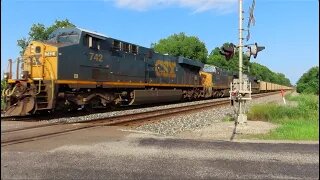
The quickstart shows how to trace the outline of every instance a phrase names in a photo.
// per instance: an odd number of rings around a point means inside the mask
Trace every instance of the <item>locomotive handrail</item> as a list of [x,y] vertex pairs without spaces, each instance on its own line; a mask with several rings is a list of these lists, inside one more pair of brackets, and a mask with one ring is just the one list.
[[51,86],[52,90],[51,88],[51,94],[53,100],[54,97],[54,84],[53,80],[55,79],[53,79],[52,70],[53,70],[52,65],[50,61],[47,62],[50,64],[51,71],[50,69],[49,71],[51,82]]
[[36,95],[40,94],[41,90],[41,80],[39,80],[39,82],[38,87],[39,85],[38,92],[37,91]]
[[[30,74],[32,74],[32,65],[33,67],[32,58],[29,56],[23,56],[25,55],[21,56],[21,60],[22,58],[21,62],[25,63],[30,66]],[[35,95],[36,95],[40,94],[41,90],[41,80],[39,80],[39,86],[38,90]]]
[[50,61],[47,61],[47,60],[44,55],[44,61],[46,61],[49,63],[50,69],[47,69],[47,71],[49,71],[50,78],[51,82],[51,96],[53,100],[54,97],[54,78],[52,74],[53,69],[52,64]]
[[15,90],[17,87],[18,86],[14,86],[13,90],[8,94],[8,93],[10,90],[11,89],[6,89],[4,92],[5,96],[9,96],[8,97],[12,96],[15,91]]

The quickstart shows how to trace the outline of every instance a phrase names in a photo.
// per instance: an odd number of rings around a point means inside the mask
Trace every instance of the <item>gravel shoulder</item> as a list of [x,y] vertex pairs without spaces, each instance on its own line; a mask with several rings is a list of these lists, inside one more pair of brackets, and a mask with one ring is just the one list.
[[187,131],[177,134],[177,137],[192,139],[202,139],[219,140],[223,140],[227,141],[232,140],[236,140],[243,139],[243,136],[246,135],[259,134],[263,134],[267,133],[271,130],[279,126],[267,122],[259,121],[249,121],[248,123],[241,125],[239,125],[235,126],[234,122],[220,122],[214,123],[210,126],[192,131]]
[[[166,119],[162,121],[156,123],[144,125],[136,128],[134,130],[141,133],[151,134],[161,136],[165,136],[192,139],[220,140],[227,141],[239,141],[244,140],[247,135],[260,134],[265,134],[278,127],[279,126],[268,122],[260,121],[249,121],[245,124],[235,126],[234,121],[226,121],[227,118],[234,116],[235,108],[230,106],[226,106],[202,111],[195,113],[185,114]],[[249,109],[252,105],[264,103],[273,103],[284,104],[282,97],[281,97],[280,93],[273,95],[269,96],[251,100],[248,104]],[[295,105],[291,103],[287,101],[287,105]]]

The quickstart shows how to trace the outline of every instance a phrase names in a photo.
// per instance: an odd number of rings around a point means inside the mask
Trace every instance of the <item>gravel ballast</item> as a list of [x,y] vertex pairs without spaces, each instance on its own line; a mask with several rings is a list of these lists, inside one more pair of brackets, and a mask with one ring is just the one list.
[[207,102],[211,102],[220,101],[224,99],[229,99],[227,98],[221,98],[219,99],[214,99],[199,101],[190,102],[180,103],[165,105],[151,107],[135,109],[118,111],[115,111],[103,113],[99,113],[93,114],[77,117],[70,117],[53,119],[47,120],[43,120],[42,122],[44,121],[50,123],[70,123],[83,122],[98,119],[113,117],[124,115],[146,112],[163,109],[167,109],[177,107],[187,106],[197,104],[201,104]]
[[[231,106],[225,106],[221,107],[203,110],[196,113],[187,113],[183,115],[179,115],[169,118],[167,118],[162,121],[156,123],[143,125],[136,128],[135,130],[142,132],[148,132],[154,134],[169,136],[174,136],[192,138],[211,138],[224,140],[229,139],[232,135],[234,128],[234,122],[223,122],[228,117],[234,116],[235,112],[235,108]],[[253,122],[249,120],[246,125],[238,126],[236,132],[240,134],[252,134],[267,133],[271,129],[276,128],[277,126],[267,122],[263,122],[257,121]],[[272,102],[283,104],[282,96],[279,94],[269,96],[251,100],[248,104],[248,108],[253,105],[256,104]]]

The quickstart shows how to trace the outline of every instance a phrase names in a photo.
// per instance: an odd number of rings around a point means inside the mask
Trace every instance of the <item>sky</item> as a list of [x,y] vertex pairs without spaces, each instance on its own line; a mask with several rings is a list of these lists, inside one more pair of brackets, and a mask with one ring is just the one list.
[[[148,47],[159,40],[175,33],[185,32],[188,36],[196,36],[205,43],[209,53],[216,47],[220,47],[225,42],[239,43],[238,37],[239,21],[238,0],[1,0],[1,77],[6,70],[8,58],[15,59],[19,56],[20,49],[17,45],[17,40],[27,36],[32,24],[39,23],[49,26],[56,20],[62,20],[67,19],[77,26],[104,34],[108,36],[143,46]],[[256,24],[250,28],[251,39],[244,44],[257,43],[267,48],[259,53],[256,59],[251,58],[251,61],[264,65],[273,71],[285,74],[290,80],[292,84],[296,83],[300,77],[312,67],[319,66],[319,0],[256,0],[254,14]],[[244,27],[246,27],[248,16],[248,10],[253,0],[243,0],[244,14]]]

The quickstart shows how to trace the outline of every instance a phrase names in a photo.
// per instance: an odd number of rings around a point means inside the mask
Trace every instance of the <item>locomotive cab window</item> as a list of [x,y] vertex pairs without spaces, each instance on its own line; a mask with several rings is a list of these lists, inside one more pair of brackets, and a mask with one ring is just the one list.
[[86,45],[90,48],[98,50],[102,49],[101,48],[101,40],[97,38],[93,37],[89,35],[87,35],[86,38]]
[[130,45],[127,43],[122,43],[122,50],[126,52],[129,52],[130,50]]
[[41,47],[39,46],[38,45],[35,49],[36,54],[37,53],[41,53]]
[[138,52],[138,47],[135,45],[131,45],[131,51],[133,54],[137,54]]
[[53,33],[49,35],[49,40],[46,41],[49,42],[54,43],[71,44],[75,44],[79,43],[80,38],[79,37],[79,33],[75,31],[70,31],[66,32],[62,31],[63,32],[57,31],[59,32],[53,32]]
[[120,50],[121,48],[121,42],[116,40],[115,39],[112,43],[112,48],[116,50]]

